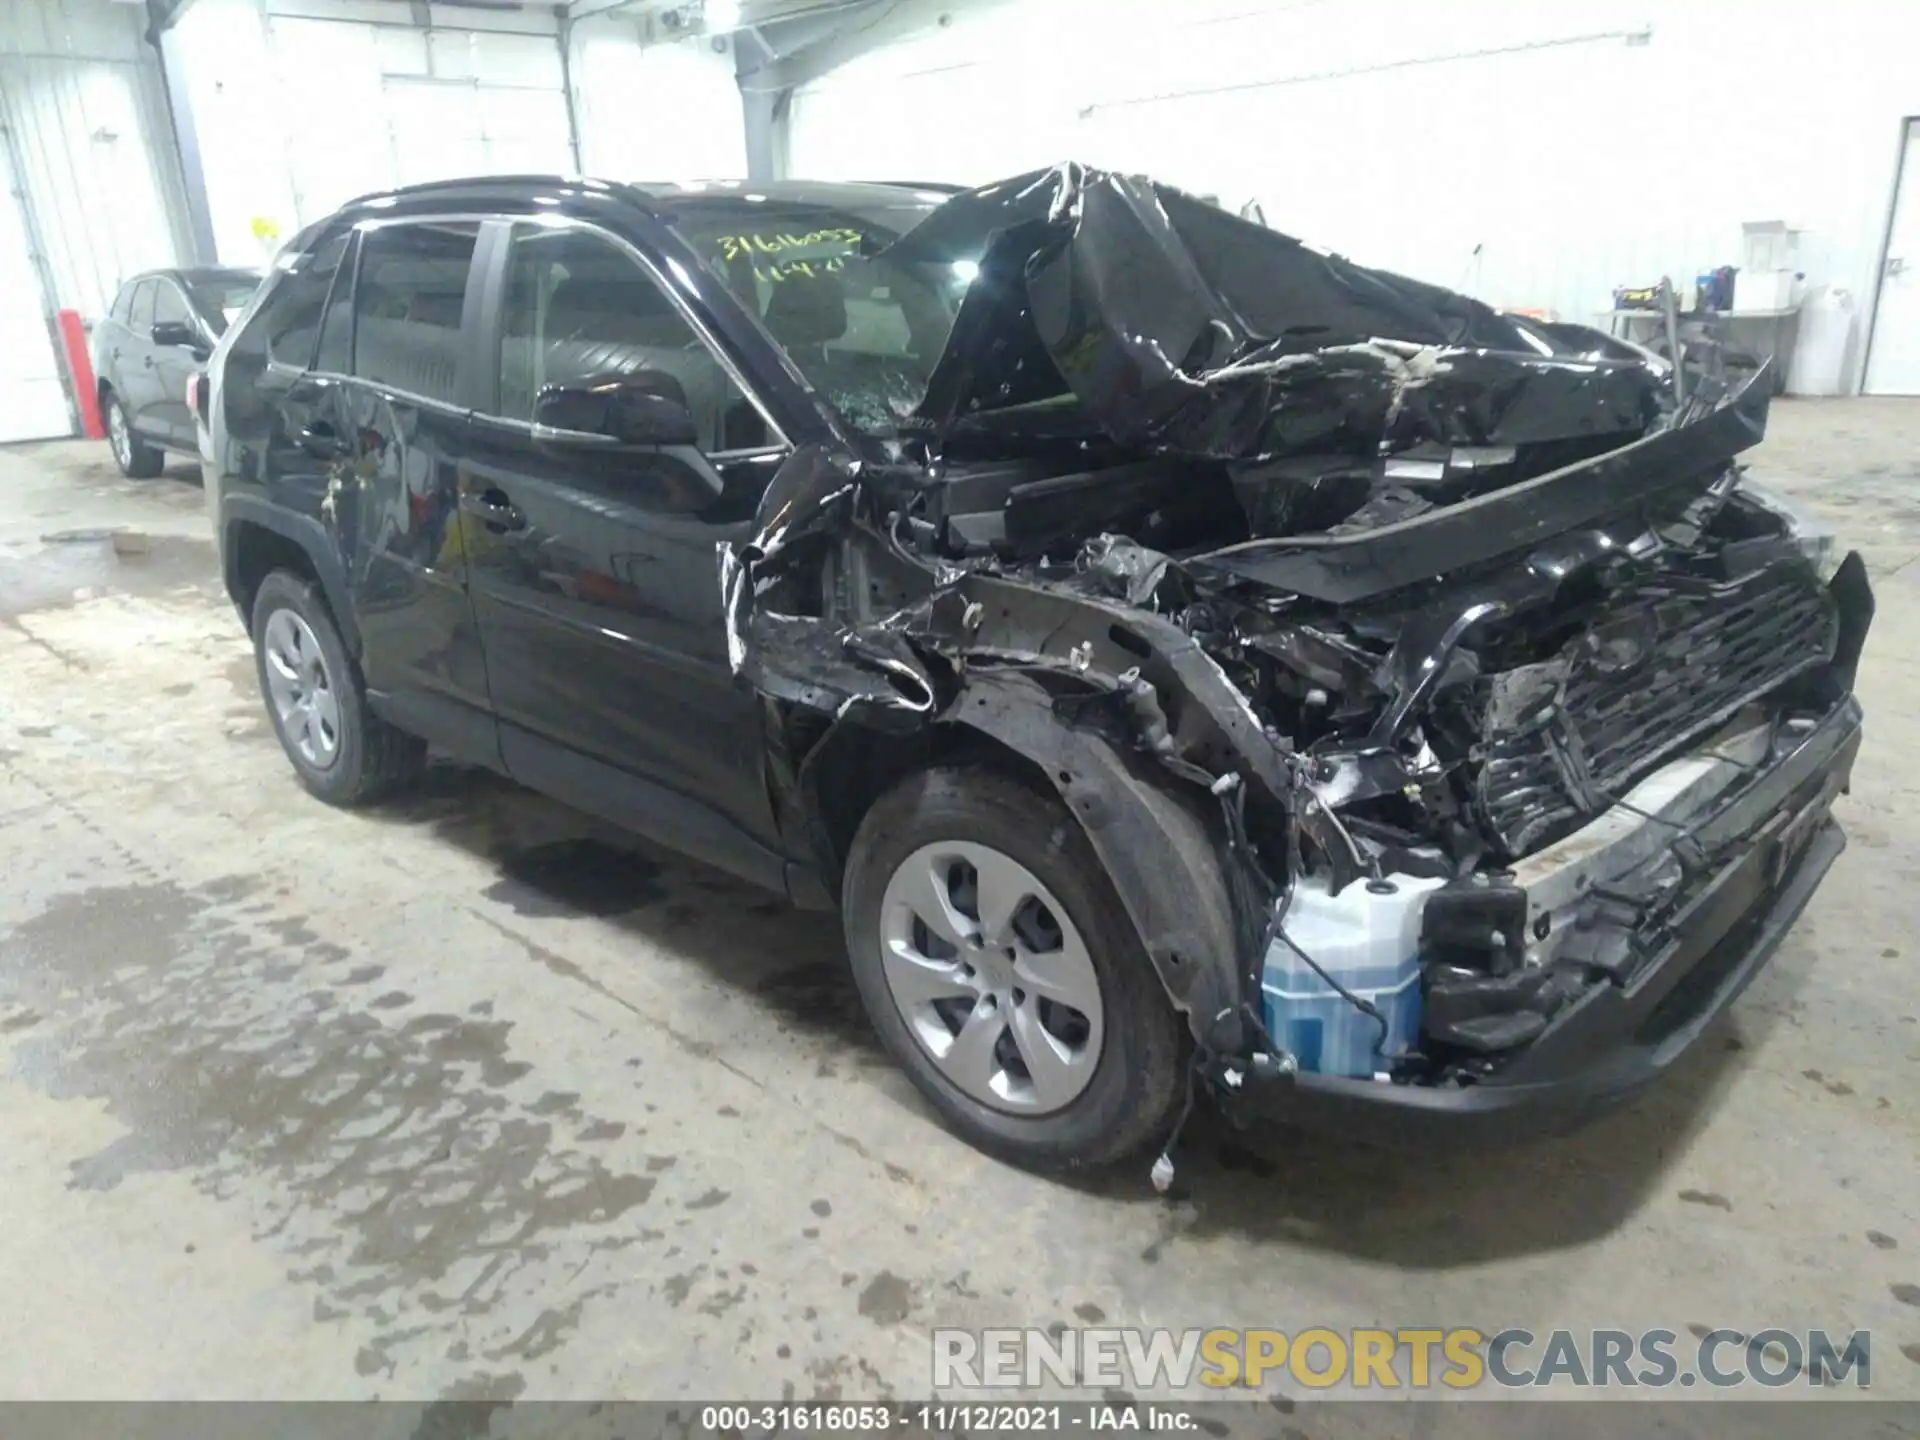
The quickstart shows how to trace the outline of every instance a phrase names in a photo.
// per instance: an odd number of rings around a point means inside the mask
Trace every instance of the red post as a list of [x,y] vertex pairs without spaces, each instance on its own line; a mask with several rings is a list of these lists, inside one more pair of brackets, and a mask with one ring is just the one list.
[[85,328],[77,311],[62,308],[56,315],[80,413],[84,435],[92,440],[106,437],[98,401],[97,383],[90,361]]

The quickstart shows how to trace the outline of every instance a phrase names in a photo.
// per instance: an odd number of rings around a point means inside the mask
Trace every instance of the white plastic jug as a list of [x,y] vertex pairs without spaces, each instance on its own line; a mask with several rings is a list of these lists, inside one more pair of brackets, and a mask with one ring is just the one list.
[[1855,314],[1853,298],[1848,290],[1824,285],[1815,288],[1804,301],[1799,311],[1798,330],[1788,376],[1788,393],[1811,396],[1831,396],[1845,393],[1855,339]]

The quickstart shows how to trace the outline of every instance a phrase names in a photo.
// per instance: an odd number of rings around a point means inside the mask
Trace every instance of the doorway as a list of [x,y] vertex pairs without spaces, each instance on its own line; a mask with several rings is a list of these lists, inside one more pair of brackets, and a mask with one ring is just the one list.
[[1882,260],[1865,371],[1864,393],[1884,395],[1920,395],[1920,117],[1905,121],[1900,165]]
[[0,335],[6,338],[0,346],[0,443],[71,436],[74,432],[65,379],[44,300],[44,291],[19,184],[12,170],[8,145],[0,142]]

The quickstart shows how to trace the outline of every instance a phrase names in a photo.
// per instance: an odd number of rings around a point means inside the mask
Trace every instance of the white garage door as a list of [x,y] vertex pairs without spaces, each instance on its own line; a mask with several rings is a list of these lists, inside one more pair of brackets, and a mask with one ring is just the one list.
[[15,193],[16,186],[4,147],[0,147],[0,338],[0,443],[65,436],[73,433],[60,364],[43,309],[43,288],[33,262],[26,225]]
[[392,186],[484,173],[569,173],[573,168],[558,48],[551,36],[415,29],[276,17],[268,23],[278,85],[276,109],[288,118],[288,162],[301,224],[321,218],[353,196]]

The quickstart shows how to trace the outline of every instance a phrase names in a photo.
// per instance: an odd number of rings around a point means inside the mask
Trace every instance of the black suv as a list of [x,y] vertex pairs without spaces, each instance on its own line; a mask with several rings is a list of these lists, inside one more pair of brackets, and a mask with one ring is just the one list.
[[191,379],[233,319],[242,313],[261,283],[260,273],[235,267],[155,270],[124,282],[107,316],[93,327],[92,344],[98,403],[114,457],[124,475],[145,479],[160,474],[166,451],[198,454],[197,421],[189,392]]
[[1763,964],[1844,843],[1828,812],[1860,741],[1851,683],[1872,608],[1863,567],[1743,477],[1733,458],[1763,433],[1767,382],[1728,391],[1594,331],[1503,316],[1466,297],[1345,262],[1152,182],[1067,165],[965,193],[914,185],[630,185],[542,178],[485,178],[366,197],[298,237],[211,362],[210,475],[227,586],[253,636],[268,713],[303,784],[333,803],[370,801],[418,773],[430,742],[814,907],[840,907],[857,985],[878,1032],[942,1116],[975,1143],[1030,1165],[1096,1164],[1171,1144],[1194,1097],[1398,1144],[1445,1143],[1570,1123],[1654,1079]]

